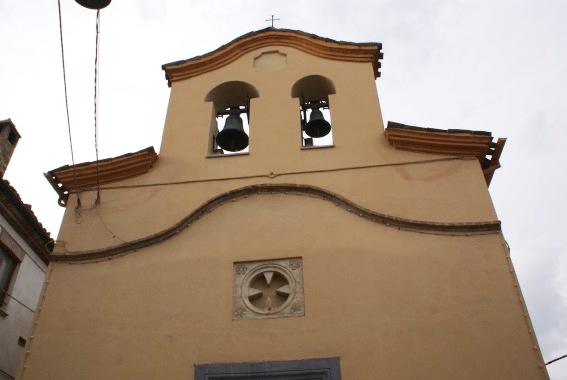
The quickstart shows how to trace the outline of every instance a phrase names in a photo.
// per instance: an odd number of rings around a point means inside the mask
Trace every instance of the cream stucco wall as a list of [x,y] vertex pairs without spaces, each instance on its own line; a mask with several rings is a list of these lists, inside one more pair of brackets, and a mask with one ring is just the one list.
[[[299,183],[315,185],[340,194],[365,207],[394,216],[427,221],[450,222],[477,222],[497,219],[478,162],[468,159],[433,162],[444,157],[398,151],[389,146],[383,135],[383,126],[371,64],[332,61],[310,56],[291,48],[276,46],[257,50],[218,70],[187,80],[173,83],[159,160],[153,170],[145,176],[118,183],[117,186],[132,186],[163,185],[150,187],[104,190],[104,203],[95,210],[83,208],[79,226],[75,212],[67,212],[59,238],[70,252],[100,248],[118,243],[106,229],[99,217],[122,239],[128,241],[150,235],[171,226],[208,199],[232,189],[256,183]],[[250,155],[207,157],[213,103],[205,102],[206,95],[218,85],[231,80],[245,81],[257,88],[261,96],[251,100]],[[291,88],[297,80],[313,74],[325,76],[335,82],[336,94],[330,96],[333,126],[334,147],[321,149],[300,149],[299,100],[291,97]],[[287,54],[287,65],[279,71],[269,73],[253,68],[253,60],[264,51],[276,51]],[[75,238],[85,227],[86,223],[95,233]],[[95,202],[91,193],[83,195],[85,205]],[[74,200],[71,196],[68,209],[75,209]]]
[[[220,362],[243,362],[340,356],[343,379],[375,379],[379,376],[400,379],[544,379],[544,372],[538,366],[538,357],[510,267],[504,241],[499,234],[480,236],[445,236],[402,231],[363,219],[325,200],[295,195],[258,195],[222,205],[174,238],[145,250],[98,263],[54,264],[24,378],[93,379],[154,378],[191,379],[194,364]],[[303,257],[305,292],[305,317],[247,321],[232,321],[232,273],[234,261],[296,257]]]
[[[365,219],[327,200],[294,194],[256,194],[218,206],[172,238],[125,255],[81,263],[52,263],[30,349],[20,379],[113,379],[140,378],[192,379],[195,364],[222,362],[248,362],[328,357],[340,357],[342,379],[547,379],[516,281],[503,237],[497,232],[454,236],[401,230]],[[426,222],[461,223],[491,222],[497,219],[478,160],[397,151],[386,143],[371,64],[340,62],[314,57],[289,47],[275,45],[253,51],[224,67],[190,79],[173,83],[159,160],[149,174],[102,188],[102,202],[94,209],[85,206],[76,214],[74,195],[70,199],[60,233],[56,254],[98,250],[150,236],[175,225],[205,202],[228,191],[256,184],[302,184],[324,189],[366,209],[394,217]],[[305,317],[232,321],[233,262],[241,261],[296,257],[304,259]],[[252,84],[261,95],[251,101],[250,154],[207,158],[212,104],[204,101],[208,92],[221,83],[237,80]],[[298,100],[290,97],[291,88],[298,79],[315,73],[333,80],[337,93],[331,96],[334,148],[300,149]],[[278,71],[267,72],[253,68],[253,59],[268,50],[286,54],[286,65]],[[94,192],[81,193],[83,206],[94,203]]]

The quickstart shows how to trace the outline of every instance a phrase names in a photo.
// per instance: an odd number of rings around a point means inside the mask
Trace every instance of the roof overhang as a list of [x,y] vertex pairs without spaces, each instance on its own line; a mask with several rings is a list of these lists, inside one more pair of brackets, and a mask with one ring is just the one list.
[[72,166],[66,165],[43,174],[47,179],[59,196],[59,204],[64,207],[66,205],[70,192],[86,190],[100,185],[112,183],[141,175],[149,171],[157,160],[158,156],[153,147],[149,147],[140,151],[123,155],[118,157],[91,162],[82,163]]
[[1,120],[0,121],[0,127],[2,127],[6,125],[8,125],[10,126],[12,131],[17,135],[18,139],[22,137],[21,136],[17,129],[15,125],[10,118],[9,119]]
[[382,47],[381,43],[358,43],[337,41],[294,30],[269,28],[248,33],[209,53],[189,59],[161,65],[165,72],[169,87],[174,82],[197,76],[220,68],[229,64],[245,54],[256,49],[274,45],[291,47],[312,55],[326,59],[350,62],[372,62],[375,78],[380,76],[379,70],[381,66],[380,59],[383,59]]
[[472,156],[477,158],[481,165],[488,186],[492,179],[495,170],[501,167],[499,160],[507,138],[498,138],[495,143],[490,132],[454,129],[444,130],[411,126],[393,122],[388,122],[385,135],[389,143],[397,149],[423,153],[439,154],[453,156]]
[[24,203],[15,189],[10,184],[7,180],[0,179],[0,214],[7,220],[9,224],[26,242],[42,260],[46,265],[49,261],[49,257],[54,245],[54,242],[50,235],[39,221],[33,212],[31,206]]

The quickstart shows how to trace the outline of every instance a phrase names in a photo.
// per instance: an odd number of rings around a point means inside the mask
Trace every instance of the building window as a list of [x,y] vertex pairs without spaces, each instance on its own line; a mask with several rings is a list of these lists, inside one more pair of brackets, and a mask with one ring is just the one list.
[[195,380],[247,380],[251,379],[264,380],[339,380],[341,379],[339,358],[323,358],[321,359],[313,359],[273,362],[246,363],[226,364],[212,364],[196,365],[195,374]]
[[329,95],[336,93],[334,83],[329,79],[319,75],[310,75],[299,80],[292,86],[291,97],[299,99],[300,128],[301,142],[301,146],[307,148],[321,146],[333,146],[333,137],[331,123],[331,117]]
[[245,153],[249,151],[250,122],[250,100],[259,97],[259,93],[255,87],[247,83],[239,81],[230,81],[219,85],[209,92],[205,98],[205,102],[212,102],[213,106],[210,128],[208,148],[208,154],[212,156],[239,153]]
[[19,262],[12,254],[0,246],[0,307],[4,305],[9,288],[11,283],[11,279],[15,269]]
[[288,317],[299,317],[305,315],[303,275],[303,265],[301,256],[293,258],[245,262],[237,262],[233,264],[233,320],[243,320]]
[[17,134],[12,130],[11,130],[8,136],[8,141],[9,141],[11,145],[15,145],[15,144],[17,141]]

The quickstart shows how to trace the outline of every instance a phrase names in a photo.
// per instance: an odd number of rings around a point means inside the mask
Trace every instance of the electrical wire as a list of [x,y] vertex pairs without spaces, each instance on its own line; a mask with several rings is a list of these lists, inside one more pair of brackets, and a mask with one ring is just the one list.
[[66,71],[64,53],[63,33],[62,26],[62,20],[61,5],[60,0],[58,0],[59,23],[60,29],[60,40],[61,48],[62,64],[63,76],[65,99],[66,111],[68,126],[69,141],[73,168],[73,175],[76,189],[77,203],[77,209],[80,209],[81,205],[81,202],[79,194],[75,165],[74,154],[72,140],[71,128],[69,108],[68,101],[68,96],[66,78]]
[[8,378],[9,379],[15,379],[15,377],[11,375],[4,371],[5,370],[0,369],[0,374],[2,374]]
[[98,9],[96,17],[96,32],[95,55],[94,85],[94,138],[96,158],[96,186],[97,196],[93,207],[96,207],[100,202],[100,191],[99,168],[98,138],[98,110],[99,112],[98,101],[99,97],[98,95],[99,85],[98,80],[99,72],[99,46],[100,32],[99,34],[100,26],[100,9]]
[[566,355],[564,355],[549,361],[546,364],[545,362],[546,366],[550,364],[565,358],[567,357],[567,353]]
[[109,228],[103,219],[98,210],[98,208],[95,208],[95,212],[96,211],[99,218],[99,219],[104,227],[112,236],[112,238],[115,238],[125,244],[129,244],[131,243],[130,241],[126,241],[122,239],[118,236],[111,230]]
[[[456,157],[440,158],[433,159],[379,164],[353,166],[325,169],[319,169],[298,171],[294,171],[277,173],[271,172],[268,174],[257,174],[242,176],[189,180],[166,182],[161,182],[145,184],[133,185],[103,186],[102,190],[109,190],[126,189],[152,187],[190,184],[195,183],[201,183],[221,181],[225,181],[260,178],[268,178],[272,179],[283,176],[335,172],[340,172],[342,171],[375,168],[384,168],[408,165],[424,164],[447,161],[477,160],[477,157],[461,156]],[[92,188],[83,188],[82,191],[92,191]]]
[[15,301],[19,304],[33,313],[35,313],[35,310],[26,305],[22,302],[10,294],[6,291],[2,290],[0,290],[0,292],[5,294],[7,296]]

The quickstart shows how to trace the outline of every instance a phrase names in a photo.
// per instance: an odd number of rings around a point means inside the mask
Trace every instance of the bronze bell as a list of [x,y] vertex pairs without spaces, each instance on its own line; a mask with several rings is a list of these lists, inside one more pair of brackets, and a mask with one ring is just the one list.
[[249,143],[249,138],[243,127],[243,121],[240,115],[232,114],[227,117],[225,125],[222,131],[219,132],[216,138],[217,145],[221,147],[224,150],[235,152],[245,149]]
[[98,10],[104,8],[110,4],[111,0],[75,0],[78,4],[86,8],[92,9],[96,9]]
[[305,124],[304,129],[305,133],[309,136],[314,138],[318,138],[326,136],[331,130],[331,124],[324,119],[323,114],[318,108],[314,108],[311,112],[309,122]]

